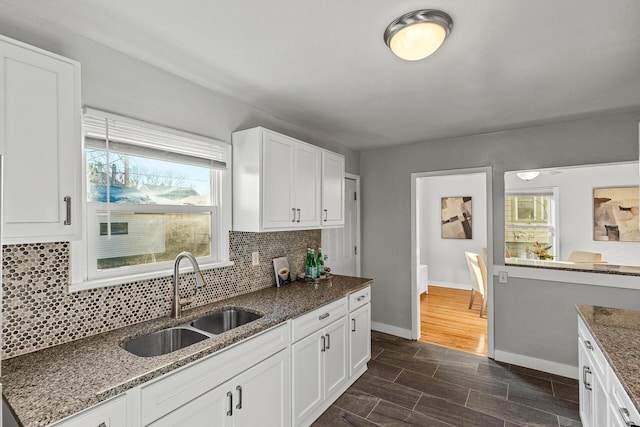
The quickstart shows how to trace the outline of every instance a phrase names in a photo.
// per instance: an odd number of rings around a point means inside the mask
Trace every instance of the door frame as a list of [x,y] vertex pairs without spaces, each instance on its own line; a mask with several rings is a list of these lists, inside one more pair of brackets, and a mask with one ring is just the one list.
[[344,180],[349,179],[355,180],[357,197],[356,204],[356,220],[357,224],[356,231],[356,246],[358,249],[356,254],[356,276],[360,277],[361,273],[361,254],[362,250],[361,245],[361,190],[360,192],[361,176],[345,172]]
[[495,306],[493,286],[493,204],[492,186],[493,170],[491,166],[482,167],[411,173],[411,299],[411,338],[417,341],[420,337],[420,299],[418,293],[418,279],[416,270],[419,263],[417,251],[418,244],[416,235],[417,229],[417,219],[416,215],[417,203],[417,179],[427,177],[434,177],[454,175],[461,175],[485,173],[486,191],[487,247],[491,250],[487,250],[487,300],[488,358],[494,358],[495,353],[494,344],[494,314]]

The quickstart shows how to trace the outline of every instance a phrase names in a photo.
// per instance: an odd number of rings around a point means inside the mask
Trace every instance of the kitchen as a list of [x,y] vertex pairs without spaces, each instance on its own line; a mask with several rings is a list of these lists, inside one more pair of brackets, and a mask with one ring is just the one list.
[[[454,133],[435,133],[435,124],[417,131],[419,136],[404,134],[412,125],[402,126],[402,120],[423,121],[421,117],[398,114],[398,125],[383,124],[390,129],[395,129],[404,145],[392,147],[375,146],[392,137],[371,120],[358,126],[365,131],[347,145],[348,123],[322,121],[319,116],[297,121],[309,108],[299,101],[288,107],[274,103],[278,93],[300,96],[304,89],[291,84],[293,74],[315,76],[311,69],[319,65],[313,54],[305,58],[289,74],[282,74],[259,92],[253,83],[241,85],[243,77],[254,83],[260,72],[249,66],[236,74],[217,70],[215,86],[196,71],[207,68],[190,51],[191,42],[171,48],[134,32],[136,25],[117,24],[122,37],[117,40],[92,40],[101,25],[92,25],[86,10],[61,1],[59,9],[30,1],[31,6],[2,1],[1,34],[78,61],[82,67],[82,105],[116,113],[229,142],[234,131],[262,126],[344,156],[345,171],[362,177],[362,276],[375,279],[371,289],[371,315],[376,329],[409,338],[411,333],[410,196],[410,172],[492,166],[493,250],[489,257],[497,267],[502,264],[503,173],[512,170],[637,160],[638,154],[637,55],[623,53],[638,46],[638,34],[627,18],[637,12],[634,2],[613,2],[610,20],[624,27],[613,31],[627,42],[602,42],[611,50],[601,49],[598,68],[589,62],[577,62],[576,68],[556,69],[553,62],[532,66],[531,85],[536,73],[548,66],[564,78],[566,91],[533,86],[518,86],[519,78],[508,85],[515,99],[541,99],[535,92],[544,88],[545,102],[522,102],[529,107],[507,123],[456,129]],[[587,277],[524,277],[510,276],[508,285],[496,284],[492,290],[495,356],[512,363],[577,377],[576,303],[638,309],[637,289],[598,286],[599,281],[618,283],[617,277]],[[382,41],[382,32],[391,19],[404,12],[425,6],[414,2],[380,15],[380,29],[373,25],[370,57],[385,64],[395,60]],[[436,55],[422,62],[427,67],[441,67],[438,72],[461,71],[453,50],[456,34],[465,35],[464,20],[457,21],[450,38]],[[485,102],[472,103],[472,88],[461,87],[465,112],[444,112],[423,106],[438,121],[464,122],[465,115],[486,110]],[[259,15],[277,21],[305,14],[283,2],[251,17],[251,24],[260,25]],[[256,276],[249,279],[244,271],[220,269],[214,273],[221,282],[242,279],[242,291],[249,291],[262,272],[249,271]],[[269,64],[278,62],[268,56],[276,52],[284,62],[292,51],[274,52],[257,44],[254,61]],[[265,242],[239,240],[237,246],[285,246],[296,239],[287,235]],[[593,71],[586,90],[573,87],[572,73],[587,68]],[[590,9],[577,2],[567,7],[560,16],[573,18],[572,9],[581,11],[580,19],[586,20],[596,3],[589,3]],[[391,62],[395,71],[417,79],[423,72],[405,63]],[[107,6],[93,1],[103,29],[109,27],[109,19],[114,19]],[[337,92],[350,93],[358,81],[332,80]],[[137,313],[146,308],[145,320],[165,314],[158,307],[150,309],[143,305],[127,309]],[[92,316],[88,313],[67,332],[70,338],[85,334],[82,323]],[[223,7],[233,23],[245,18],[243,8]],[[313,98],[328,111],[338,107],[316,91]],[[544,4],[528,4],[522,14],[534,16],[544,9]],[[577,109],[564,108],[564,102],[576,98],[588,106]],[[389,75],[374,75],[378,81],[367,89],[386,87]],[[317,236],[303,237],[302,248],[319,246]],[[465,8],[486,18],[487,11],[466,5],[455,12],[460,15]],[[339,110],[343,122],[358,118],[354,108],[351,113]],[[328,14],[318,5],[309,5],[322,21]],[[267,250],[261,258],[270,273],[269,257],[280,255]],[[128,288],[128,294],[113,297],[136,300],[135,289]],[[59,245],[45,250],[61,251],[64,265],[67,250]],[[481,78],[490,78],[483,74],[469,80],[482,89]],[[87,298],[83,307],[92,305],[86,294],[73,294],[76,300]],[[232,29],[221,21],[218,36]],[[79,27],[65,28],[65,15]],[[230,52],[227,61],[240,61],[239,54]],[[210,42],[218,49],[232,49],[222,43]],[[391,95],[373,91],[379,101]],[[102,288],[93,293],[106,296],[109,288]],[[273,103],[274,113],[267,110],[264,102]],[[125,326],[108,322],[106,329]],[[366,5],[354,3],[352,13]],[[371,101],[368,109],[375,110],[378,102]],[[51,15],[38,18],[38,9]],[[172,12],[153,5],[172,18]],[[510,78],[501,74],[491,78],[498,80]],[[533,300],[538,304],[514,303]],[[143,46],[136,51],[135,39]],[[243,86],[253,89],[240,93]],[[197,12],[188,18],[198,20]],[[440,57],[444,64],[433,64]],[[386,70],[380,62],[374,66]]]

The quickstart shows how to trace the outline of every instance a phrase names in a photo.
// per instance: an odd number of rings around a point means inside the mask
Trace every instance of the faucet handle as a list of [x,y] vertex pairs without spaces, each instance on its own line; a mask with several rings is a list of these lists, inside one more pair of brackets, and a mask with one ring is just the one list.
[[183,307],[191,304],[194,302],[194,298],[192,297],[188,297],[186,298],[180,298],[179,303],[181,307]]

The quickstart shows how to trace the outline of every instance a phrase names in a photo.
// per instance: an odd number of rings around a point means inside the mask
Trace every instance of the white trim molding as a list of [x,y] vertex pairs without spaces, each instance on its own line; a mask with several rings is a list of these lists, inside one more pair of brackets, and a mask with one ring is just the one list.
[[411,340],[412,338],[412,331],[409,329],[402,328],[395,326],[379,322],[373,321],[371,323],[371,328],[372,330],[381,332]]
[[532,357],[508,352],[496,349],[494,349],[495,361],[503,362],[527,368],[575,379],[578,379],[578,367],[574,366]]
[[548,282],[557,282],[588,285],[629,289],[640,289],[640,276],[636,276],[616,274],[596,273],[555,269],[535,268],[499,265],[493,265],[493,272],[497,277],[500,272],[506,272],[508,277],[537,280]]
[[447,288],[456,289],[467,290],[471,290],[472,288],[471,284],[461,283],[445,282],[441,282],[429,281],[429,287],[432,286],[442,287]]

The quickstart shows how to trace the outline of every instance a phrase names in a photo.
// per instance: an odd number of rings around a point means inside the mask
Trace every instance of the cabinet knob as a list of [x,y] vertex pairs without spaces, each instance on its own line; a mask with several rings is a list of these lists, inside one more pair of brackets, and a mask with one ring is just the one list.
[[100,427],[107,427],[106,421],[105,423],[104,421],[102,422],[97,426]]
[[585,340],[585,345],[587,349],[591,350],[595,349],[594,348],[589,340]]

